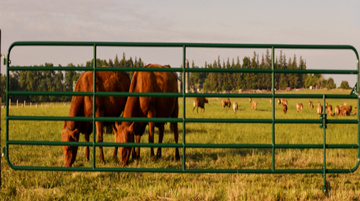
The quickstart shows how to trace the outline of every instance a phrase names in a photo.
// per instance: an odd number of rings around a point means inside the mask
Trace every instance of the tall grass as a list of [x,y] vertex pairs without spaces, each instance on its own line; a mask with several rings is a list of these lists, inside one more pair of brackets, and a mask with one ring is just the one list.
[[[128,200],[358,200],[360,193],[359,170],[351,174],[326,174],[332,188],[327,197],[322,193],[323,177],[319,174],[289,174],[279,175],[257,174],[178,174],[157,173],[95,172],[16,171],[11,169],[3,157],[1,166],[2,172],[1,179],[3,189],[0,193],[0,199],[7,200],[111,200],[117,199]],[[186,143],[257,144],[272,144],[271,124],[195,123],[187,123],[186,128]],[[187,148],[186,153],[186,168],[223,169],[270,169],[272,165],[271,149],[194,149]],[[190,118],[244,118],[267,119],[272,117],[272,109],[268,99],[262,98],[255,99],[258,103],[258,110],[251,110],[248,98],[233,98],[240,106],[236,115],[231,109],[221,109],[221,98],[212,98],[205,106],[205,112],[192,112],[192,99],[186,99],[186,116]],[[9,159],[14,165],[37,166],[63,166],[63,156],[61,147],[12,145],[9,149]],[[9,140],[61,141],[61,131],[63,122],[49,121],[9,121]],[[316,124],[275,124],[275,143],[280,144],[323,144],[323,130]],[[315,149],[275,149],[276,169],[296,169],[323,168],[323,150]],[[149,148],[142,148],[140,160],[130,160],[129,167],[182,168],[182,161],[174,161],[174,148],[163,148],[163,157],[154,162],[150,160]],[[275,118],[280,119],[319,119],[315,109],[311,109],[307,104],[308,99],[289,99],[288,113],[284,114],[280,106],[275,104]],[[327,144],[357,144],[357,125],[329,124],[327,130]],[[353,168],[357,161],[357,150],[332,149],[326,151],[327,168]],[[10,108],[10,115],[59,116],[68,116],[69,104],[54,104],[49,107],[40,107]],[[99,162],[98,156],[94,157],[99,167],[121,167],[119,161],[111,159],[113,148],[107,147],[105,151],[105,164]],[[92,158],[86,162],[84,155],[84,147],[80,147],[74,167],[92,167]],[[326,100],[334,106],[344,104],[356,106],[356,100]],[[2,138],[2,145],[5,145],[5,111],[1,110]],[[167,124],[165,130],[164,143],[173,143],[174,139]],[[104,142],[113,142],[114,138],[110,129],[104,137]],[[303,112],[297,112],[295,105],[298,101],[304,104]],[[330,119],[356,119],[356,116],[344,117],[331,116]],[[349,91],[332,90],[324,93],[349,93]],[[147,129],[141,142],[148,143]],[[179,124],[180,136],[179,142],[182,142],[182,124]],[[180,98],[180,115],[182,115],[182,102]],[[316,104],[319,100],[311,100]],[[83,136],[79,140],[84,141]]]

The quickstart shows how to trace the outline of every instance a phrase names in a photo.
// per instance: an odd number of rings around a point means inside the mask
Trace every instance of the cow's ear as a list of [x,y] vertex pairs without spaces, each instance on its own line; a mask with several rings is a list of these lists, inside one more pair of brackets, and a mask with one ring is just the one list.
[[133,133],[134,129],[134,122],[128,127],[128,131],[132,133]]
[[69,132],[71,137],[76,141],[80,140],[79,139],[79,130],[78,129],[74,129],[74,130]]
[[118,132],[117,131],[118,126],[119,128],[120,123],[119,122],[115,122],[112,126],[114,133]]

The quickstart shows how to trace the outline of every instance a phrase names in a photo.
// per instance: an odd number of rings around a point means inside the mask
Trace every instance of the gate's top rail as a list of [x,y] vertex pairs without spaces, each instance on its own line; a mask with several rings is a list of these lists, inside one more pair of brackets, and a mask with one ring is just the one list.
[[325,45],[303,44],[241,44],[219,43],[170,43],[148,42],[99,42],[85,41],[81,42],[63,41],[16,41],[9,46],[9,51],[15,46],[95,46],[120,46],[143,47],[186,47],[203,48],[201,47],[208,48],[261,48],[266,49],[270,48],[285,49],[346,49],[353,50],[357,56],[358,55],[357,51],[354,46],[348,45]]

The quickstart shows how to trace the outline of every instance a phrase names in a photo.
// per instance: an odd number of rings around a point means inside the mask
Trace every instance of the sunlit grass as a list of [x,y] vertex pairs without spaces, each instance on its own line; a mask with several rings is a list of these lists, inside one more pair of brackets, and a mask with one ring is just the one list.
[[[0,194],[0,198],[8,200],[80,200],[112,200],[116,199],[133,200],[292,200],[317,200],[321,199],[338,200],[359,200],[360,177],[359,170],[351,174],[327,174],[332,190],[327,198],[322,193],[323,180],[320,174],[305,175],[301,174],[269,175],[245,174],[194,174],[140,173],[109,173],[34,171],[16,171],[11,169],[3,158],[1,166],[2,170],[2,185],[4,189]],[[186,148],[186,169],[272,169],[272,149],[205,148]],[[272,144],[272,124],[255,123],[247,124],[223,123],[187,123],[186,128],[186,143],[205,144]],[[272,106],[267,98],[254,98],[258,103],[258,110],[250,110],[250,104],[247,98],[230,98],[239,103],[239,109],[236,115],[231,109],[221,107],[221,98],[210,98],[209,103],[205,105],[205,112],[192,112],[192,98],[187,98],[186,103],[186,118],[226,118],[249,119],[272,119]],[[18,166],[43,166],[62,167],[64,162],[61,147],[18,145],[11,145],[8,151],[11,164]],[[51,121],[9,121],[9,140],[60,141],[63,122]],[[322,149],[275,149],[275,169],[322,169],[324,153]],[[323,129],[317,124],[275,124],[275,144],[323,144]],[[153,168],[182,169],[182,160],[174,161],[175,148],[163,148],[162,158],[151,162],[149,148],[141,148],[141,158],[137,160],[130,159],[129,168]],[[280,105],[275,104],[275,119],[320,119],[315,110],[307,105],[308,99],[289,99],[288,113],[284,114]],[[328,149],[326,152],[327,168],[336,169],[351,169],[357,164],[358,149]],[[331,124],[326,129],[326,144],[357,144],[357,125]],[[70,105],[61,103],[45,107],[10,107],[10,115],[49,116],[67,116]],[[112,159],[113,147],[104,147],[106,164],[100,163],[97,155],[95,158],[97,167],[122,167],[118,160]],[[84,155],[84,147],[80,147],[74,167],[92,167],[92,148],[90,148],[90,161],[86,161]],[[330,99],[326,101],[333,106],[343,104],[356,106],[356,100],[334,100]],[[167,123],[163,143],[174,143],[174,138]],[[5,145],[5,109],[1,113],[2,123],[2,145]],[[104,136],[104,142],[113,142],[114,138],[110,128]],[[299,101],[305,106],[302,113],[297,112],[295,105]],[[179,122],[179,144],[183,141],[183,126]],[[356,119],[358,116],[342,117],[332,116],[328,119]],[[148,142],[147,129],[142,138],[143,144]],[[324,93],[342,93],[347,94],[351,91],[341,91],[337,90]],[[179,99],[180,107],[179,117],[182,117],[182,99]],[[84,141],[82,134],[79,141]],[[313,100],[314,104],[321,100]],[[180,149],[181,157],[184,150]],[[154,140],[157,142],[157,132]],[[306,91],[307,94],[315,91]]]

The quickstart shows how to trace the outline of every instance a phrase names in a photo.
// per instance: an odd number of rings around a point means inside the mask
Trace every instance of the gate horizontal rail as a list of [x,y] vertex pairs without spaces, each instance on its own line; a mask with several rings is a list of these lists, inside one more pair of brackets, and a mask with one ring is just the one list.
[[[14,169],[25,170],[78,171],[99,171],[154,172],[193,173],[318,173],[324,176],[324,193],[326,189],[326,173],[352,173],[359,167],[360,159],[359,113],[356,120],[350,119],[326,119],[325,99],[357,99],[357,105],[359,109],[359,97],[354,94],[348,95],[326,94],[275,94],[275,74],[283,73],[288,74],[356,74],[359,81],[359,56],[357,51],[353,46],[347,45],[300,45],[278,44],[233,44],[189,43],[115,42],[96,42],[20,41],[11,44],[8,50],[7,60],[7,76],[12,71],[133,71],[170,72],[182,72],[182,80],[185,80],[185,74],[191,72],[234,73],[262,73],[271,74],[271,93],[258,94],[254,93],[231,94],[207,93],[202,94],[192,93],[186,93],[184,89],[181,93],[142,93],[96,92],[94,83],[92,92],[55,92],[33,91],[9,91],[9,75],[6,81],[6,154],[9,165]],[[178,97],[182,98],[183,107],[182,118],[131,118],[109,117],[79,117],[13,116],[9,115],[9,96],[92,96],[94,100],[96,96],[141,96],[164,97]],[[9,140],[9,121],[24,121],[22,120],[45,121],[93,121],[93,131],[95,131],[95,121],[101,121],[162,122],[175,122],[182,123],[182,143],[178,144],[165,143],[161,144],[137,143],[98,143],[93,133],[93,142],[60,142]],[[94,61],[92,67],[68,67],[10,66],[10,54],[12,49],[17,46],[43,46],[92,47],[94,50],[93,61],[97,60],[97,47],[137,47],[170,48],[183,48],[182,67],[164,68],[135,68],[125,67],[121,68],[105,67],[98,67]],[[183,152],[182,159],[182,168],[175,169],[171,168],[110,168],[96,167],[95,152],[97,146],[152,147],[173,147],[182,148]],[[272,98],[272,119],[241,119],[187,118],[185,108],[188,97],[217,97],[244,98],[248,97],[257,98]],[[186,123],[259,123],[272,125],[272,144],[195,144],[186,142]],[[83,146],[93,146],[93,167],[49,167],[27,166],[15,166],[11,164],[9,157],[9,145],[47,145],[60,146],[64,145]],[[271,169],[190,169],[186,164],[186,150],[190,148],[240,148],[271,149],[272,156]],[[184,68],[186,59],[186,52],[187,48],[234,48],[271,49],[271,69],[250,69],[188,68]],[[356,70],[303,69],[275,69],[275,49],[305,49],[328,50],[349,50],[354,52],[357,63]],[[275,98],[314,98],[323,100],[323,113],[319,119],[275,119]],[[294,123],[311,124],[320,124],[324,134],[323,144],[275,144],[275,124],[296,124]],[[323,167],[319,169],[287,169],[275,168],[275,149],[323,149]],[[326,124],[357,124],[357,144],[326,144]],[[353,169],[327,169],[326,164],[326,149],[357,149],[357,161]],[[95,114],[95,101],[93,102],[93,114]],[[93,73],[93,83],[97,82]],[[355,92],[359,95],[359,85]],[[182,82],[182,88],[185,89],[185,82]]]

